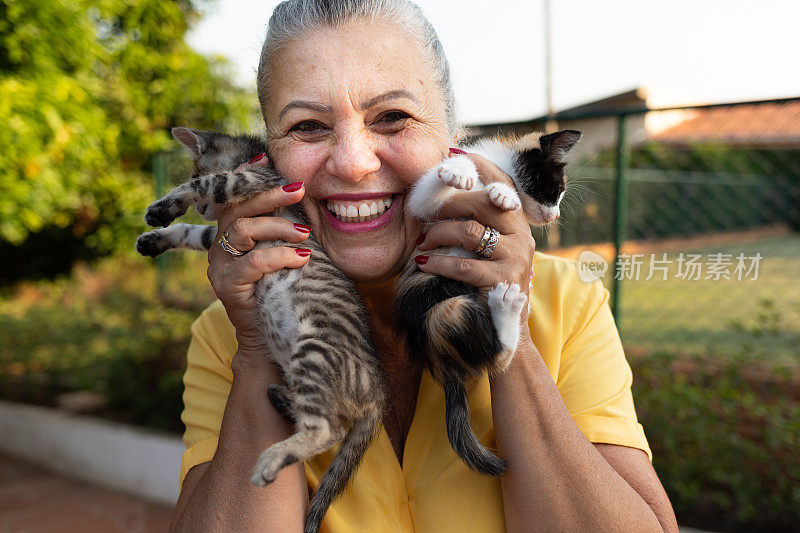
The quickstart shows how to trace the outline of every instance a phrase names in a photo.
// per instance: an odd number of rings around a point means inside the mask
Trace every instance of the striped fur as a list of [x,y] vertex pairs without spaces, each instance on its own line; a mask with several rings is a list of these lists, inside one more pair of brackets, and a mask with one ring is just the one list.
[[[311,236],[300,244],[281,242],[259,242],[255,248],[282,246],[311,248],[310,261],[300,269],[285,269],[266,276],[259,281],[257,294],[269,356],[282,368],[285,384],[270,386],[269,395],[275,407],[294,423],[297,433],[265,450],[256,464],[251,481],[259,487],[271,483],[282,468],[298,461],[305,461],[342,441],[341,447],[323,476],[311,501],[305,528],[306,533],[317,531],[329,506],[345,488],[361,461],[381,422],[385,403],[385,385],[380,363],[371,344],[364,304],[353,282],[336,267],[316,240]],[[256,166],[240,172],[228,171],[264,151],[263,142],[249,136],[231,137],[224,134],[177,128],[172,133],[187,149],[195,162],[195,174],[191,180],[175,188],[148,208],[146,220],[150,225],[167,226],[191,205],[213,220],[213,205],[235,202],[286,182],[270,169]],[[178,224],[141,235],[137,243],[140,253],[154,256],[170,248],[208,249],[212,243],[209,239],[216,227]],[[297,204],[274,213],[295,222],[308,224],[305,214]]]
[[[526,300],[519,286],[500,283],[490,290],[475,288],[464,283],[422,272],[410,258],[396,285],[394,315],[411,357],[428,370],[444,388],[447,434],[454,451],[471,468],[483,474],[495,476],[505,471],[506,465],[480,442],[471,429],[465,384],[483,371],[502,372],[508,367],[516,350],[520,332],[520,316]],[[565,187],[564,157],[581,136],[579,132],[567,130],[548,135],[532,134],[519,138],[489,138],[466,147],[465,151],[485,156],[513,179],[514,188],[502,183],[482,183],[473,162],[462,154],[447,159],[421,177],[410,194],[406,206],[408,213],[430,225],[443,205],[461,190],[487,190],[493,204],[504,211],[521,207],[531,224],[542,225],[556,218]],[[444,248],[428,253],[478,258],[473,252],[458,248]]]

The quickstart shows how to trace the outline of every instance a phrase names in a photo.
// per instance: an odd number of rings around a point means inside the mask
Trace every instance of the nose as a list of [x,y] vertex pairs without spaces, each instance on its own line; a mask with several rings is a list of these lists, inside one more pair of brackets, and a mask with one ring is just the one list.
[[369,133],[354,128],[345,130],[336,135],[334,144],[326,164],[326,169],[329,174],[345,180],[356,182],[368,175],[377,171],[381,165],[380,160],[376,154],[375,142],[370,139]]

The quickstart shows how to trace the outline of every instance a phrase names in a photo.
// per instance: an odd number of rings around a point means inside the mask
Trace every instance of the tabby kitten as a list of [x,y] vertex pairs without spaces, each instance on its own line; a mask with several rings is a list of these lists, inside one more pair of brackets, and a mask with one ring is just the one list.
[[[411,258],[397,282],[395,292],[394,315],[411,357],[426,369],[444,388],[446,407],[446,429],[452,447],[470,468],[487,475],[499,475],[505,471],[506,464],[480,443],[471,428],[465,383],[485,370],[494,373],[503,372],[511,362],[520,336],[520,318],[526,299],[517,284],[498,283],[494,288],[477,288],[462,282],[422,272]],[[461,190],[486,190],[493,204],[504,211],[522,208],[530,224],[543,225],[557,218],[566,186],[564,157],[580,138],[581,133],[572,129],[546,135],[535,133],[519,138],[489,138],[465,147],[468,152],[484,156],[512,178],[514,187],[501,183],[483,184],[472,161],[463,154],[450,157],[426,173],[415,185],[405,206],[409,214],[430,224],[446,201]],[[476,253],[456,247],[435,250],[427,253],[477,258]]]
[[[341,447],[323,476],[311,501],[305,527],[307,533],[318,531],[328,507],[346,487],[381,423],[385,401],[385,388],[381,365],[371,345],[364,304],[353,282],[339,270],[312,235],[300,244],[281,242],[259,242],[255,248],[282,246],[311,248],[311,260],[300,269],[284,269],[263,277],[258,283],[257,294],[269,356],[282,368],[285,385],[271,384],[268,393],[274,406],[295,424],[297,432],[286,440],[276,443],[263,452],[254,470],[251,482],[261,487],[272,482],[282,468],[298,461],[305,461],[342,441]],[[176,127],[172,134],[190,153],[195,163],[194,177],[148,207],[146,218],[147,224],[166,226],[192,205],[209,220],[215,219],[214,204],[228,204],[242,200],[254,194],[287,183],[270,168],[250,167],[237,171],[228,171],[264,152],[264,144],[257,137],[235,136]],[[216,227],[177,225],[141,235],[136,246],[142,254],[154,256],[171,247],[210,248]],[[298,203],[275,212],[293,222],[308,224],[305,214]]]

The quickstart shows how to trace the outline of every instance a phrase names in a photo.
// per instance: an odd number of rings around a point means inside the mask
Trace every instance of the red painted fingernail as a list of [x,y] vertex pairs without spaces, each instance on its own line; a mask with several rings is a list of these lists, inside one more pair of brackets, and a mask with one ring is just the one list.
[[264,153],[262,153],[260,154],[249,161],[248,160],[248,164],[253,164],[259,161],[265,157],[267,155]]
[[416,240],[416,245],[418,246],[424,241],[426,237],[426,233],[422,233]]
[[305,233],[310,233],[311,229],[311,228],[305,225],[297,223],[294,223],[294,228],[299,231]]
[[417,264],[422,265],[426,264],[429,258],[428,256],[423,255],[419,255],[414,258],[414,259]]
[[454,148],[449,148],[450,153],[453,154],[465,155],[468,153],[467,152],[460,149]]
[[303,182],[295,182],[286,185],[282,187],[283,190],[288,193],[295,192],[300,189],[303,185]]
[[555,219],[558,219],[560,215],[561,214],[557,214],[555,217]]
[[307,257],[311,255],[311,250],[309,249],[295,249],[295,252],[301,257]]

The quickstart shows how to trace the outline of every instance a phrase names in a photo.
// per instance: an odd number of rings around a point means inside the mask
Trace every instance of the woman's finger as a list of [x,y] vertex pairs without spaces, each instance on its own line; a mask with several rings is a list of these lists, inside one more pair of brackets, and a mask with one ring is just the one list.
[[518,229],[520,215],[518,211],[504,211],[492,204],[488,192],[484,190],[460,192],[451,196],[439,210],[436,215],[436,220],[456,219],[461,218],[474,219],[497,230],[502,234],[510,234]]
[[281,187],[276,187],[258,194],[242,202],[229,206],[224,209],[218,205],[216,212],[220,214],[217,219],[219,228],[226,228],[237,218],[248,218],[267,214],[279,208],[294,204],[301,200],[305,191],[301,181]]
[[253,250],[241,257],[236,257],[228,264],[219,268],[209,267],[209,275],[212,279],[212,284],[215,288],[226,286],[240,286],[252,284],[261,279],[264,275],[272,273],[284,268],[298,268],[306,264],[310,257],[310,250],[280,246]]
[[496,263],[483,260],[433,254],[422,254],[415,257],[418,267],[424,272],[443,276],[450,279],[461,281],[476,287],[490,287],[505,279]]
[[[457,246],[473,252],[483,239],[486,231],[486,226],[474,220],[464,220],[462,221],[446,221],[437,223],[428,228],[423,239],[418,245],[418,249],[423,252],[443,246]],[[503,255],[504,243],[501,243],[502,236],[499,235],[495,253],[491,257],[496,258]]]
[[265,167],[269,166],[269,159],[265,153],[261,153],[250,161],[245,163],[241,164],[234,169],[234,173],[243,170],[244,170],[248,167],[258,166]]
[[277,217],[261,216],[263,217],[239,218],[235,219],[223,232],[227,232],[228,243],[236,249],[245,252],[252,250],[258,241],[273,241],[280,240],[290,242],[300,242],[308,237],[310,233],[310,227],[301,224],[293,223],[283,217]]

